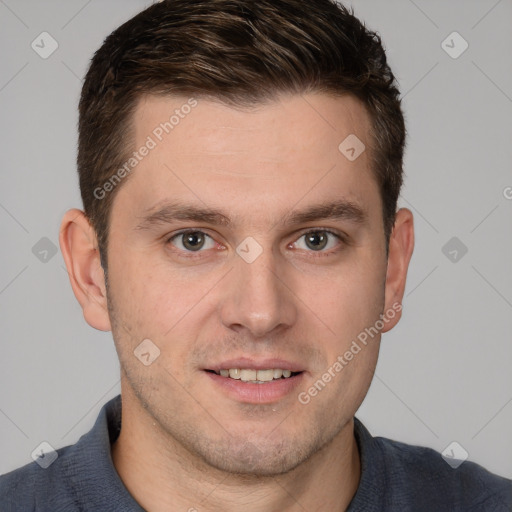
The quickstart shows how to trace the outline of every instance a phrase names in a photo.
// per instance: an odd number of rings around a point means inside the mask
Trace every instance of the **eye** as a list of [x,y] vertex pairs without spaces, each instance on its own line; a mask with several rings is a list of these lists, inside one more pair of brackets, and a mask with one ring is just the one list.
[[[329,230],[312,230],[302,234],[296,242],[290,244],[291,247],[296,248],[310,252],[325,253],[329,253],[329,250],[337,247],[343,239],[341,235]],[[210,236],[204,232],[199,230],[187,230],[175,234],[166,241],[179,250],[186,253],[199,253],[203,249],[224,248],[219,244]]]
[[303,234],[293,245],[300,249],[311,250],[315,252],[326,252],[325,249],[329,250],[337,246],[341,240],[341,236],[333,232],[326,230],[315,230]]
[[211,249],[216,247],[215,241],[207,234],[201,231],[193,230],[189,230],[174,235],[167,241],[182,251],[197,252],[203,249]]

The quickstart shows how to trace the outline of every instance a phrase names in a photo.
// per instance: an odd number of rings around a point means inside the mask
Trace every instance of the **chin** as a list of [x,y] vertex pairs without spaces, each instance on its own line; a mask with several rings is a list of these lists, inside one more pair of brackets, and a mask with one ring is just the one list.
[[272,477],[285,474],[293,470],[318,449],[314,446],[308,445],[305,450],[298,442],[282,441],[278,443],[252,443],[244,439],[235,440],[231,438],[222,443],[215,443],[215,448],[204,446],[196,447],[197,453],[207,464],[221,471],[241,476],[254,477]]

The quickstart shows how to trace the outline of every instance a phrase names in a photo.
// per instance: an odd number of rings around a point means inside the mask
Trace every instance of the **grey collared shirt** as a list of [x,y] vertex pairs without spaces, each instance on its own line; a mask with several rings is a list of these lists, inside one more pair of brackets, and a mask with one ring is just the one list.
[[[512,511],[512,481],[492,474],[477,464],[467,461],[454,470],[435,450],[410,445],[379,437],[373,437],[356,417],[355,422],[355,434],[361,457],[361,480],[357,491],[348,508],[347,512],[413,512]],[[101,511],[144,512],[127,490],[114,467],[111,456],[111,445],[119,434],[121,426],[121,398],[119,394],[102,408],[93,428],[75,444],[57,450],[58,457],[46,470],[34,462],[0,477],[0,512],[48,512]]]

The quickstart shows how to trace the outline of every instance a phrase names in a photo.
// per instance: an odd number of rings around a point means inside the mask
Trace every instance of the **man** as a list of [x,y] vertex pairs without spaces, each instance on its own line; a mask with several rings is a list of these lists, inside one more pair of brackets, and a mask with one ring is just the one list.
[[84,83],[80,104],[78,169],[84,209],[65,213],[59,240],[75,294],[91,327],[112,332],[121,365],[121,395],[104,406],[93,429],[75,445],[58,450],[56,460],[45,469],[34,463],[0,478],[1,510],[266,511],[511,510],[512,483],[468,461],[453,469],[434,451],[372,436],[354,416],[368,390],[377,361],[381,333],[391,330],[400,320],[407,271],[414,244],[412,213],[396,207],[401,185],[405,131],[398,90],[378,37],[345,9],[328,0],[171,0],[152,5],[111,34],[95,55]]

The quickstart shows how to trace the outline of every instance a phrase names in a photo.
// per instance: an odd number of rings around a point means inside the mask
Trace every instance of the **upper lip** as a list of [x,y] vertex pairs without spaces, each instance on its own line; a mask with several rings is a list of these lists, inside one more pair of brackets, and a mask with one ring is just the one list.
[[289,370],[293,372],[297,372],[304,371],[304,367],[297,363],[275,358],[259,360],[243,357],[242,358],[232,359],[213,364],[205,369],[217,371],[231,369],[253,369],[257,370],[278,369]]

